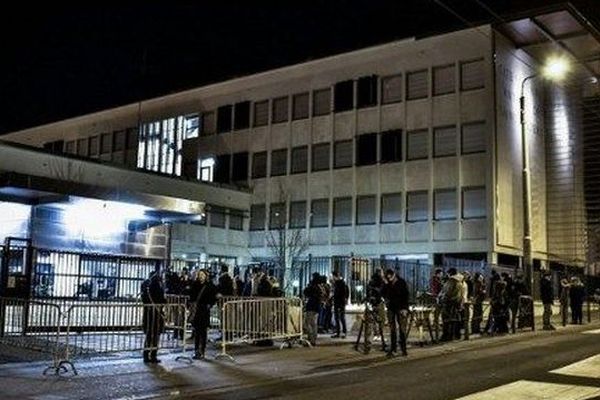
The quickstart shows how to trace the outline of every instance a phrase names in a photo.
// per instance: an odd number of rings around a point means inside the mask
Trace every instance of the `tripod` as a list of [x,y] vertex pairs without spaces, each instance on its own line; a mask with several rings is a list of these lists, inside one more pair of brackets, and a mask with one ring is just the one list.
[[356,342],[354,347],[356,351],[358,351],[361,339],[363,334],[367,335],[366,334],[366,323],[372,323],[375,325],[378,332],[381,336],[382,346],[382,351],[386,351],[385,337],[383,330],[383,321],[380,317],[376,307],[375,310],[371,304],[367,303],[365,306],[365,311],[364,311]]

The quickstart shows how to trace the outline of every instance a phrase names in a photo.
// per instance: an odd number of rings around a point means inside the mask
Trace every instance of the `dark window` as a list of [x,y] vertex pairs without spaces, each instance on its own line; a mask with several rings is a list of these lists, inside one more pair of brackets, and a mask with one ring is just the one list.
[[391,76],[382,78],[382,82],[381,86],[382,90],[382,103],[385,104],[394,103],[402,101],[403,89],[403,75],[399,74],[400,75]]
[[76,152],[76,142],[74,141],[69,141],[65,143],[65,153],[70,154],[75,154]]
[[57,140],[59,141],[48,142],[43,145],[43,148],[54,153],[62,153],[63,151],[64,145],[64,141],[62,140]]
[[226,105],[218,108],[217,113],[217,133],[221,133],[230,132],[232,128],[232,105]]
[[289,118],[288,97],[282,97],[273,100],[272,122],[275,123],[286,122]]
[[483,88],[485,83],[484,62],[483,60],[474,60],[476,61],[465,62],[461,63],[461,90],[471,90],[476,89]]
[[319,200],[313,200],[311,204],[311,227],[329,227],[329,199],[321,199]]
[[412,72],[407,74],[407,98],[408,100],[424,98],[428,96],[428,70],[422,70],[420,71]]
[[114,133],[113,144],[113,151],[118,152],[116,151],[121,151],[125,150],[126,142],[126,131],[124,130],[119,130],[121,131],[117,131]]
[[377,162],[377,133],[371,133],[369,134],[364,134],[357,137],[356,153],[357,151],[356,163],[360,166],[376,164]]
[[357,108],[363,108],[377,105],[377,84],[378,78],[376,75],[359,78],[357,82]]
[[381,134],[381,163],[393,162],[397,162],[402,161],[402,130],[391,130],[393,131],[388,131]]
[[271,156],[271,176],[278,176],[287,174],[287,165],[288,151],[289,150],[285,149],[278,150],[272,151]]
[[452,156],[456,155],[456,126],[449,126],[447,127],[434,128],[434,156],[437,157],[448,156]]
[[463,188],[462,195],[462,217],[465,219],[477,219],[486,218],[487,214],[486,207],[486,198],[485,187],[475,187],[473,188]]
[[414,222],[427,221],[429,217],[428,212],[429,208],[428,197],[428,191],[418,191],[416,192],[411,192],[407,193],[406,218],[406,222]]
[[266,177],[267,165],[267,152],[262,152],[258,153],[254,153],[252,163],[252,177],[256,179],[257,178],[262,178]]
[[250,230],[264,230],[265,226],[266,209],[264,204],[259,205],[252,205],[251,207]]
[[286,218],[285,211],[285,203],[271,203],[270,206],[269,225],[269,229],[279,229],[285,227],[285,222]]
[[435,67],[433,70],[433,95],[439,95],[446,94],[455,92],[455,65],[447,65],[449,66]]
[[313,92],[313,116],[317,116],[329,114],[331,111],[331,91],[330,87],[325,89],[317,90]]
[[269,116],[269,100],[263,100],[265,101],[258,102],[254,104],[254,119],[253,123],[254,127],[264,126],[268,124]]
[[230,179],[230,169],[231,155],[227,154],[223,154],[225,155],[220,155],[216,157],[216,162],[214,176],[214,181],[220,183],[229,183]]
[[301,94],[297,94],[293,96],[293,119],[296,120],[301,119],[308,118],[309,114],[309,93],[303,93]]
[[335,112],[341,112],[353,109],[354,105],[354,80],[346,80],[348,81],[339,82],[335,84],[334,99],[334,108]]
[[335,198],[333,201],[333,226],[347,226],[352,224],[352,198]]
[[250,122],[250,102],[245,100],[244,102],[236,103],[234,113],[234,128],[237,130],[245,129],[249,128]]
[[312,171],[318,171],[330,169],[330,143],[325,143],[312,146]]
[[247,151],[241,153],[237,153],[233,155],[232,160],[232,181],[246,181],[248,178],[248,162],[249,160]]
[[299,201],[297,202],[290,202],[290,228],[306,228],[306,201]]
[[225,228],[226,222],[226,210],[219,207],[211,207],[210,214],[210,226],[213,227],[221,228]]
[[462,135],[461,140],[462,154],[468,154],[482,152],[486,152],[486,141],[485,122],[476,122],[462,125]]
[[238,211],[230,210],[229,217],[229,229],[233,230],[237,230],[239,231],[243,230],[243,215],[242,213]]
[[81,156],[87,157],[89,149],[88,148],[88,139],[80,139],[78,140],[77,141],[77,153],[80,157]]
[[301,147],[297,147],[292,149],[291,170],[291,174],[298,173],[302,173],[307,172],[308,166],[308,146],[303,146]]
[[334,147],[334,168],[338,168],[351,167],[353,164],[353,140],[343,141],[335,142]]
[[402,221],[402,193],[393,193],[391,194],[382,194],[381,201],[381,223],[398,223]]
[[434,191],[434,220],[455,220],[457,216],[457,197],[455,189],[442,189]]
[[100,142],[100,137],[98,136],[94,136],[89,138],[89,155],[93,157],[93,156],[97,156],[99,154]]
[[357,198],[357,204],[356,223],[359,225],[376,224],[376,196],[362,196]]
[[408,132],[407,137],[407,160],[413,160],[424,159],[428,158],[429,154],[428,147],[428,130],[420,130],[416,131]]
[[136,128],[128,128],[127,131],[127,137],[126,141],[127,145],[127,149],[131,150],[133,149],[137,149],[138,145],[138,129]]
[[214,134],[216,131],[215,114],[214,110],[210,112],[206,112],[202,114],[201,133],[202,136],[206,136]]
[[101,147],[100,145],[101,150],[101,154],[105,154],[113,152],[112,151],[112,133],[105,133],[101,135]]

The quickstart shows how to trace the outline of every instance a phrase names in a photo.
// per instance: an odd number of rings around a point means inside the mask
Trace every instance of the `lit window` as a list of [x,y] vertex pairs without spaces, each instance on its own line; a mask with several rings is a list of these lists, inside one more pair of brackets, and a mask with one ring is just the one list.
[[206,182],[213,182],[214,176],[214,171],[215,159],[211,157],[212,158],[205,158],[200,161],[199,174],[199,180]]
[[194,115],[189,115],[184,117],[184,123],[185,139],[188,139],[198,137],[199,131],[199,118],[197,114],[192,114]]

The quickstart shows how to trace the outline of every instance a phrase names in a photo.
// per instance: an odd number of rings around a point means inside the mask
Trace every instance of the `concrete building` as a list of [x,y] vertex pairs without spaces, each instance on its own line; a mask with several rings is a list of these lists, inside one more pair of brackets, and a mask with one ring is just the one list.
[[527,133],[531,171],[533,257],[538,266],[553,262],[588,265],[589,243],[583,180],[583,150],[578,103],[584,95],[593,95],[598,88],[583,79],[600,74],[600,35],[575,9],[568,7],[520,16],[505,22],[420,38],[411,38],[252,75],[4,135],[2,140],[101,161],[101,165],[112,164],[174,176],[162,189],[167,191],[183,179],[204,181],[244,188],[252,193],[250,208],[212,205],[201,224],[175,223],[172,229],[173,257],[201,257],[242,263],[274,256],[270,238],[281,229],[299,232],[309,246],[303,254],[316,256],[355,255],[441,263],[445,260],[468,259],[518,266],[523,250],[522,147],[519,120],[519,100],[522,81],[537,71],[548,56],[558,51],[579,65],[574,73],[581,85],[551,86],[536,78],[525,85]]

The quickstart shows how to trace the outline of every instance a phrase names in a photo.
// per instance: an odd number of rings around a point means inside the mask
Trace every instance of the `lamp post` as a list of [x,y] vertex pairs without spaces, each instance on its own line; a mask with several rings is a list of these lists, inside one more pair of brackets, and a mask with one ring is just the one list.
[[526,128],[525,101],[525,86],[527,82],[539,76],[554,81],[560,81],[569,70],[569,64],[564,58],[558,57],[549,59],[542,69],[541,74],[535,73],[524,78],[521,83],[520,103],[520,118],[522,153],[522,174],[523,204],[523,267],[529,292],[533,296],[534,290],[533,267],[531,225],[531,178],[529,160],[529,155]]

